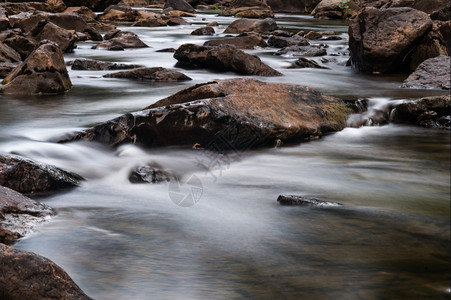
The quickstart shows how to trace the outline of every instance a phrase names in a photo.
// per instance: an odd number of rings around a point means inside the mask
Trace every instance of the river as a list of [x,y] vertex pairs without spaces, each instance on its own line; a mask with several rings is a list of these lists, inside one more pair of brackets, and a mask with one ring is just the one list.
[[[450,136],[448,131],[397,125],[352,128],[306,143],[235,153],[208,171],[202,168],[200,161],[212,158],[199,151],[188,151],[175,148],[159,149],[143,149],[131,144],[114,149],[84,142],[61,144],[53,142],[63,136],[128,112],[139,110],[187,86],[216,79],[238,77],[232,73],[220,73],[209,70],[182,70],[176,68],[172,53],[155,52],[189,42],[201,44],[210,37],[188,35],[193,29],[217,20],[216,37],[225,36],[222,32],[234,18],[216,16],[214,11],[205,11],[187,20],[195,25],[149,28],[118,27],[136,33],[152,48],[118,51],[91,50],[92,42],[81,42],[75,52],[64,57],[68,62],[77,58],[88,58],[178,69],[194,79],[184,83],[149,83],[101,77],[108,71],[69,71],[74,88],[64,95],[41,97],[0,96],[0,153],[15,153],[75,172],[87,179],[79,188],[37,198],[57,210],[57,216],[38,226],[35,232],[15,244],[17,248],[32,251],[49,258],[64,268],[86,293],[96,299],[436,299],[450,296]],[[285,76],[260,80],[307,85],[329,95],[367,97],[372,105],[380,105],[401,99],[443,94],[435,90],[408,90],[399,88],[404,76],[371,76],[354,73],[348,66],[347,26],[344,21],[317,20],[307,16],[276,14],[277,25],[294,32],[301,30],[334,30],[343,40],[323,41],[328,47],[327,63],[316,60],[331,69],[287,69],[296,58],[272,55],[277,50],[272,48],[247,51],[261,57],[264,62],[282,72]],[[171,201],[171,185],[132,184],[128,180],[130,169],[150,161],[184,176],[197,178],[196,204],[187,208],[176,205]],[[344,206],[316,208],[280,206],[276,200],[279,194],[294,194],[342,203]],[[191,192],[186,185],[181,187],[181,192]]]

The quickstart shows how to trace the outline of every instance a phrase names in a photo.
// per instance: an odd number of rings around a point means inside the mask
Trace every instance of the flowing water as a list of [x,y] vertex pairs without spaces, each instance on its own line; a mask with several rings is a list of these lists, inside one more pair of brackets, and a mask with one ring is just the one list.
[[[80,187],[38,199],[57,210],[57,215],[48,222],[40,225],[34,233],[18,242],[15,247],[36,252],[51,259],[64,268],[86,293],[97,299],[239,299],[436,299],[449,297],[450,223],[450,137],[447,131],[395,125],[376,127],[349,128],[315,141],[241,153],[219,160],[202,152],[177,149],[142,149],[134,145],[125,145],[115,149],[88,143],[57,144],[53,141],[66,135],[128,112],[136,111],[189,85],[216,79],[237,77],[233,74],[202,70],[180,70],[194,79],[184,83],[154,83],[102,78],[106,71],[69,71],[74,88],[64,95],[45,97],[22,97],[0,96],[0,153],[15,153],[78,173],[87,179]],[[328,45],[327,64],[315,59],[331,69],[287,69],[297,58],[272,55],[277,49],[260,49],[249,51],[260,56],[264,62],[281,71],[286,76],[259,80],[302,84],[315,88],[329,95],[368,97],[371,105],[379,105],[400,99],[440,94],[441,90],[401,90],[402,76],[368,76],[355,73],[345,66],[348,58],[346,24],[341,21],[320,21],[307,16],[280,14],[276,16],[278,25],[288,30],[333,30],[344,39],[336,41],[319,41]],[[218,37],[233,18],[218,17],[212,12],[205,12],[187,20],[196,25],[158,28],[119,28],[134,31],[152,48],[128,50],[123,52],[92,50],[90,42],[80,43],[75,53],[66,55],[67,62],[81,57],[120,62],[174,68],[175,62],[171,53],[161,53],[156,50],[178,46],[187,42],[202,43],[208,38],[188,35],[198,26],[216,20],[220,25],[216,33]],[[195,192],[197,203],[189,207],[176,206],[171,200],[169,184],[130,184],[128,176],[133,166],[153,162],[186,178],[197,177],[197,189],[181,186],[181,194]],[[294,194],[343,203],[338,207],[311,208],[280,206],[276,201],[279,194]],[[215,168],[204,169],[205,162]]]

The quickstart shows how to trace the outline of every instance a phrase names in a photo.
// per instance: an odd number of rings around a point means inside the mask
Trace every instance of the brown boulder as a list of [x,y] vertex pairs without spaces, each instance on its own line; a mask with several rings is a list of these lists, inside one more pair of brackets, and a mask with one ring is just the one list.
[[426,13],[410,8],[393,8],[385,9],[367,8],[351,22],[349,28],[349,43],[352,66],[359,71],[373,73],[380,73],[401,72],[409,67],[411,51],[428,32],[432,27],[432,21]]
[[3,86],[0,89],[1,92],[7,94],[55,94],[62,93],[70,89],[72,85],[65,65],[62,52],[58,45],[49,41],[44,41],[41,45],[28,56],[26,60],[22,63],[2,81]]
[[19,63],[1,62],[0,65],[0,78],[4,78],[16,68],[19,64]]
[[450,79],[451,73],[450,69],[451,63],[450,56],[437,56],[437,57],[428,59],[420,64],[416,70],[404,81],[402,87],[409,88],[429,88],[450,89]]
[[101,14],[97,16],[97,20],[101,21],[105,21],[128,22],[135,22],[138,18],[139,20],[140,16],[137,10],[134,10],[130,7],[118,5],[114,5],[109,7]]
[[5,3],[0,3],[0,7],[3,7],[6,11],[8,16],[17,14],[25,12],[29,12],[40,11],[58,13],[63,11],[67,8],[62,0],[49,0],[45,1],[5,1]]
[[8,16],[7,17],[6,10],[2,7],[0,7],[0,31],[3,31],[10,27]]
[[245,33],[235,37],[230,37],[220,38],[204,42],[204,46],[217,46],[225,44],[233,45],[240,49],[253,49],[256,47],[263,47],[261,48],[267,47],[267,44],[260,34],[252,34]]
[[176,10],[183,11],[193,13],[195,12],[194,8],[187,2],[184,0],[165,0],[164,9],[173,8],[171,9]]
[[21,56],[13,49],[7,45],[2,42],[0,42],[0,62],[6,62],[11,63],[18,62],[22,61]]
[[322,0],[314,9],[311,13],[315,18],[326,19],[343,19],[348,17],[357,15],[361,9],[360,2],[356,4],[356,1],[352,1],[348,3],[344,4],[345,6],[349,7],[348,9],[340,8],[344,6],[342,0]]
[[311,12],[321,0],[301,0],[303,1],[297,0],[267,0],[267,4],[271,7],[274,12],[280,12],[299,13],[310,14]]
[[182,81],[191,80],[191,78],[180,72],[172,71],[166,69],[161,67],[146,68],[142,67],[143,68],[135,68],[131,70],[107,74],[103,75],[103,77],[108,78],[122,78],[140,80],[163,81]]
[[11,48],[13,49],[20,55],[21,61],[25,60],[36,47],[36,42],[32,37],[26,36],[23,35],[19,29],[18,31],[20,32],[12,31],[11,34],[7,34],[2,41],[2,42],[7,45]]
[[247,19],[241,19],[233,21],[226,29],[223,33],[243,33],[248,32],[265,33],[273,31],[277,29],[278,27],[275,21],[271,18],[267,18],[263,20]]
[[327,52],[325,48],[321,45],[317,45],[299,46],[295,45],[297,46],[291,46],[281,49],[275,53],[275,55],[294,56],[312,57],[319,56],[323,56],[327,54]]
[[42,192],[67,188],[78,186],[79,182],[84,179],[80,177],[80,176],[70,172],[65,171],[54,166],[47,165],[38,163],[22,157],[14,155],[0,155],[0,185],[17,191],[21,193],[29,193]]
[[232,45],[208,46],[200,46],[192,44],[183,44],[178,48],[174,54],[174,58],[181,62],[181,63],[223,71],[233,71],[239,74],[247,75],[270,76],[281,76],[282,74],[263,63],[256,57],[246,53]]
[[205,27],[198,28],[191,32],[191,35],[214,35],[215,33],[215,32],[214,28],[209,26],[205,26]]
[[435,128],[451,129],[450,104],[451,98],[449,94],[445,96],[437,96],[429,97],[413,100],[407,100],[396,104],[391,108],[390,121],[394,123],[404,123],[416,125],[424,127]]
[[63,0],[63,1],[67,7],[76,6],[74,7],[84,6],[96,12],[103,11],[108,7],[112,5],[118,4],[121,0]]
[[12,26],[19,28],[25,33],[27,33],[34,29],[39,23],[43,21],[50,22],[54,23],[54,24],[67,30],[73,30],[77,32],[83,32],[87,25],[86,21],[78,14],[74,13],[59,13],[37,12],[34,13],[28,12],[24,13],[21,13],[13,16],[9,16],[10,22]]
[[348,110],[341,100],[323,95],[315,90],[302,86],[261,82],[257,80],[238,78],[199,84],[181,91],[152,105],[141,111],[119,117],[78,134],[70,140],[84,140],[101,142],[112,146],[124,143],[139,143],[149,147],[176,145],[192,146],[197,143],[206,149],[213,147],[219,149],[231,150],[273,145],[276,140],[296,142],[315,138],[326,133],[340,130],[345,127]]
[[86,16],[92,19],[94,19],[98,16],[92,10],[84,6],[81,6],[77,7],[69,7],[62,12],[65,13],[75,13],[77,14]]
[[0,186],[0,243],[7,244],[13,244],[18,238],[22,237],[27,233],[32,230],[35,224],[43,222],[45,218],[54,213],[50,208],[31,199],[13,190],[6,187]]
[[85,294],[63,269],[48,259],[31,252],[20,250],[4,245],[0,244],[0,294],[3,299],[19,300],[24,299],[71,299],[86,300],[91,298]]
[[72,52],[75,47],[76,49],[76,36],[69,31],[52,23],[52,22],[41,21],[37,25],[31,32],[31,34],[36,41],[39,42],[43,40],[48,40],[53,42],[57,44],[63,52]]
[[307,39],[299,35],[295,35],[290,37],[278,36],[274,36],[273,34],[268,40],[268,45],[272,47],[278,48],[282,48],[296,45],[299,46],[306,46],[310,44]]
[[116,50],[123,50],[127,48],[143,48],[150,47],[140,40],[137,35],[131,32],[121,32],[115,33],[112,37],[108,36],[108,32],[104,37],[105,41],[102,42],[91,48],[95,49]]

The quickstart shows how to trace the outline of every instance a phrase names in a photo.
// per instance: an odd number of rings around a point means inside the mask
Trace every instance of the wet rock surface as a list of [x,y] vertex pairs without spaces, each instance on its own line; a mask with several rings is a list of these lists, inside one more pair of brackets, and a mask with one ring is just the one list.
[[0,294],[3,299],[75,299],[91,299],[78,287],[64,270],[48,259],[31,252],[16,249],[6,245],[0,244]]
[[[138,143],[148,147],[176,145],[185,145],[190,147],[195,144],[200,144],[203,148],[216,142],[216,147],[240,149],[273,145],[275,140],[288,141],[300,141],[312,139],[328,132],[338,131],[344,128],[349,111],[341,100],[323,95],[317,91],[302,86],[283,84],[266,83],[250,79],[231,79],[196,85],[159,101],[142,111],[122,116],[87,130],[66,141],[79,140],[98,141],[112,146],[124,143]],[[221,142],[225,138],[227,143]]]
[[56,190],[78,186],[80,182],[83,178],[73,173],[65,171],[54,166],[46,165],[15,155],[0,155],[0,186],[7,187],[19,192],[27,194],[32,193]]
[[240,49],[253,49],[256,47],[267,47],[267,44],[263,38],[258,34],[249,34],[245,33],[235,37],[230,37],[220,38],[204,42],[204,46],[217,46],[225,44],[233,45]]
[[36,224],[43,222],[45,218],[55,213],[49,207],[35,201],[13,190],[6,187],[0,186],[0,243],[11,244],[19,238],[30,232]]
[[282,48],[296,45],[299,46],[306,46],[310,44],[307,39],[299,35],[295,35],[291,37],[275,36],[271,36],[268,40],[268,45],[272,47],[278,48]]
[[71,69],[76,70],[113,70],[130,69],[142,67],[141,65],[124,64],[118,63],[109,62],[93,60],[89,59],[75,59],[71,64]]
[[263,63],[262,63],[260,59],[244,52],[232,45],[206,46],[200,46],[192,44],[184,44],[178,48],[174,54],[174,58],[183,63],[198,67],[208,68],[225,71],[233,71],[239,74],[247,75],[270,76],[281,76],[282,74]]
[[133,33],[127,32],[127,34],[117,34],[111,38],[104,37],[105,41],[101,42],[95,46],[93,46],[93,49],[112,50],[121,51],[128,48],[145,48],[150,47],[139,39],[137,35]]
[[249,19],[244,18],[233,21],[225,30],[224,33],[243,33],[247,32],[266,33],[276,30],[278,27],[274,19],[270,18],[267,18],[263,20],[259,20]]
[[451,74],[450,67],[451,63],[450,56],[439,56],[437,57],[428,59],[420,64],[416,70],[403,82],[402,86],[405,88],[435,88],[451,90],[450,82],[450,78]]
[[410,61],[409,56],[411,51],[432,27],[432,21],[426,13],[410,8],[399,8],[379,9],[368,7],[351,22],[349,28],[349,43],[352,66],[359,71],[373,73],[382,73],[399,72],[404,69],[408,69]]
[[191,32],[191,35],[214,35],[215,32],[214,28],[210,26],[205,26],[207,27],[202,27],[194,30],[194,31]]
[[180,72],[168,70],[164,68],[160,67],[154,67],[152,68],[137,68],[127,71],[123,71],[104,75],[103,77],[110,78],[123,78],[139,80],[166,81],[182,81],[191,80],[191,78]]
[[62,52],[58,45],[52,42],[46,41],[35,50],[28,56],[26,60],[13,70],[2,82],[3,85],[0,89],[1,93],[10,94],[55,94],[62,93],[70,89],[72,85],[67,71]]
[[342,206],[342,204],[337,202],[331,202],[302,196],[294,195],[279,195],[278,199],[277,197],[277,202],[282,205],[289,206],[299,206],[320,207],[331,207]]
[[129,176],[129,181],[133,183],[149,183],[154,184],[164,182],[168,182],[172,180],[177,180],[176,176],[175,176],[169,172],[162,170],[160,166],[148,164],[150,165],[139,166],[134,168]]
[[283,48],[279,50],[274,54],[277,55],[298,56],[308,57],[323,56],[327,54],[327,50],[323,47],[319,45],[297,46],[296,44],[295,46],[291,46]]

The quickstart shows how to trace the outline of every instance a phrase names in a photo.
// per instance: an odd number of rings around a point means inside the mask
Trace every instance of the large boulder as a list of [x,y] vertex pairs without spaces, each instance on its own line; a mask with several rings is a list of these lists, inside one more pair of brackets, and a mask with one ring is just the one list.
[[367,8],[355,18],[351,22],[349,28],[349,43],[351,59],[351,63],[354,68],[360,71],[372,73],[383,73],[407,71],[410,63],[409,55],[418,43],[428,32],[432,27],[432,21],[426,13],[410,8],[391,8],[385,9]]
[[32,13],[30,12],[26,12],[15,15],[9,17],[10,22],[12,26],[19,28],[25,33],[29,33],[31,31],[42,21],[51,22],[54,24],[67,30],[72,30],[78,32],[83,32],[87,26],[87,23],[81,15],[74,13],[59,13],[37,12]]
[[25,60],[36,48],[36,42],[33,37],[24,35],[19,29],[8,31],[3,31],[4,34],[1,41],[6,45],[13,49],[20,55],[21,61]]
[[135,68],[131,70],[118,72],[114,73],[106,74],[102,77],[111,78],[122,78],[138,80],[163,81],[184,81],[191,80],[191,78],[180,72],[168,70],[164,68],[160,67],[147,68],[143,67],[141,68]]
[[76,36],[72,32],[61,27],[51,22],[41,21],[37,25],[31,32],[32,36],[39,42],[43,40],[48,40],[56,43],[63,52],[73,52],[73,49],[76,48]]
[[0,186],[0,243],[11,244],[15,242],[18,238],[22,237],[27,233],[32,230],[35,224],[43,222],[45,218],[53,214],[53,212],[50,208],[31,199],[13,190],[6,187]]
[[0,186],[8,187],[21,193],[30,193],[50,191],[78,186],[80,181],[83,180],[79,175],[63,170],[54,166],[42,164],[16,155],[0,155]]
[[0,295],[2,299],[20,300],[25,299],[71,299],[86,300],[91,298],[85,294],[63,269],[48,259],[31,252],[16,249],[6,245],[0,244]]
[[2,81],[3,86],[1,86],[0,91],[6,94],[55,94],[62,93],[70,89],[72,85],[67,71],[62,52],[58,45],[49,41],[44,41],[41,45],[28,56],[26,60],[22,63]]
[[274,17],[274,13],[272,11],[270,6],[266,2],[266,0],[232,0],[229,6],[224,6],[221,13],[222,16],[235,16],[241,18],[263,18]]
[[174,54],[174,58],[182,63],[191,65],[224,71],[231,71],[245,75],[272,76],[281,76],[282,74],[263,63],[256,57],[246,53],[232,45],[206,46],[200,46],[192,44],[183,44],[178,48]]
[[239,78],[216,81],[193,86],[161,100],[141,111],[124,115],[75,135],[71,140],[84,140],[101,142],[112,146],[124,143],[138,143],[148,147],[176,145],[191,146],[198,144],[206,149],[210,147],[219,149],[232,150],[272,145],[275,141],[288,142],[297,142],[318,137],[328,132],[339,131],[345,127],[348,111],[346,105],[339,99],[323,95],[319,92],[303,86],[262,82],[252,79]]
[[187,1],[183,0],[165,0],[164,8],[166,9],[171,8],[174,10],[176,10],[194,13],[195,11],[194,9]]
[[137,35],[131,32],[125,31],[120,31],[114,31],[114,34],[111,36],[108,32],[104,37],[105,41],[103,41],[96,45],[92,47],[93,49],[116,50],[123,50],[127,48],[145,48],[150,47],[137,37]]
[[451,73],[450,69],[451,63],[450,56],[439,56],[437,57],[428,59],[419,65],[417,69],[404,81],[402,86],[406,88],[434,88],[445,89],[449,90],[451,88],[450,83],[450,79]]
[[10,63],[19,62],[21,61],[21,57],[19,53],[18,53],[13,49],[6,44],[5,44],[2,42],[0,42],[0,62],[4,63],[5,62]]
[[235,37],[229,37],[219,38],[204,42],[204,46],[217,46],[225,44],[233,45],[240,49],[253,49],[256,47],[263,47],[261,48],[267,47],[267,44],[260,34],[249,34],[245,33]]
[[[356,3],[356,1],[351,1],[348,3],[344,4],[342,0],[322,0],[314,9],[311,13],[315,18],[330,19],[343,19],[353,15],[357,14],[360,8],[359,5],[361,3]],[[346,6],[347,8],[343,8]]]
[[80,6],[84,6],[96,12],[103,11],[108,7],[112,5],[118,4],[121,0],[63,0],[66,6],[70,7],[71,6],[76,6],[76,7]]
[[394,104],[391,108],[390,121],[394,123],[405,123],[424,127],[435,128],[451,129],[450,102],[451,98],[449,94],[444,96],[437,96],[429,97],[413,100],[407,100]]
[[225,30],[224,33],[243,33],[248,32],[267,33],[276,30],[278,27],[275,21],[271,18],[267,18],[263,20],[248,19],[244,18],[233,21]]
[[299,13],[310,14],[311,12],[321,0],[301,0],[303,1],[297,0],[266,0],[267,4],[271,7],[274,12],[280,12]]
[[14,1],[8,0],[10,1],[3,1],[6,3],[0,3],[0,7],[4,8],[8,15],[12,15],[17,14],[24,12],[28,12],[41,11],[57,13],[64,11],[66,8],[66,6],[62,0],[33,1]]

